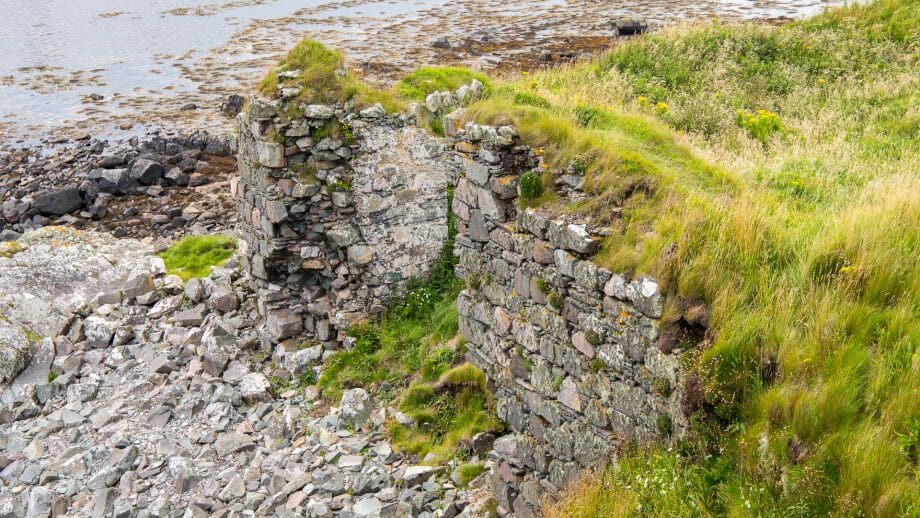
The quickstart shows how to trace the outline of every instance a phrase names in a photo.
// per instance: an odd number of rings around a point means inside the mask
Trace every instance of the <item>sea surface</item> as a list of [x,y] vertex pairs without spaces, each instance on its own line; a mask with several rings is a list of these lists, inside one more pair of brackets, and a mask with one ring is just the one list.
[[[150,127],[173,126],[212,128],[227,124],[215,110],[224,97],[249,90],[286,49],[303,37],[316,38],[344,51],[352,64],[381,82],[416,66],[456,62],[487,70],[527,56],[564,38],[576,47],[589,35],[612,39],[617,32],[612,22],[624,16],[644,18],[654,27],[689,19],[747,20],[752,19],[786,20],[804,17],[821,11],[832,3],[818,0],[681,0],[573,1],[551,0],[417,0],[406,2],[361,0],[0,0],[0,144],[52,136],[68,136],[87,131],[97,134],[141,133]],[[454,49],[434,49],[430,42],[445,35],[454,42]],[[199,109],[179,109],[192,103]]]

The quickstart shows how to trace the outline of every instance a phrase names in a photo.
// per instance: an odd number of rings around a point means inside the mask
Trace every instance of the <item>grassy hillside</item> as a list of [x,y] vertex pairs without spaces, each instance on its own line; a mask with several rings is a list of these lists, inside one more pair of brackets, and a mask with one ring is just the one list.
[[527,142],[543,151],[553,165],[586,171],[591,200],[573,207],[547,196],[547,204],[610,224],[615,230],[597,260],[610,268],[657,276],[672,296],[664,321],[675,328],[687,322],[708,322],[705,340],[686,360],[692,369],[685,408],[693,424],[691,436],[668,448],[628,452],[618,465],[575,488],[550,514],[561,516],[835,515],[918,516],[920,505],[920,169],[920,1],[884,1],[846,8],[782,27],[710,24],[682,27],[634,40],[594,63],[524,76],[511,84],[494,85],[492,97],[471,107],[470,117],[484,122],[516,124]]

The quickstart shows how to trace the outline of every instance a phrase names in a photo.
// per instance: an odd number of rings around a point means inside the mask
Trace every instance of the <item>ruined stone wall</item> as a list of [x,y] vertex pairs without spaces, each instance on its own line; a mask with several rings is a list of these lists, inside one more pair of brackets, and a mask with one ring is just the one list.
[[294,106],[290,103],[253,96],[247,109],[239,115],[237,144],[239,176],[231,186],[238,203],[241,235],[247,245],[242,259],[259,287],[260,312],[266,317],[267,331],[275,341],[304,333],[330,345],[341,341],[350,323],[382,311],[389,300],[403,293],[407,279],[425,274],[440,255],[447,233],[447,187],[456,180],[451,162],[445,158],[444,144],[416,125],[412,115],[388,115],[378,106],[358,111],[348,104]]
[[[496,411],[512,432],[494,442],[493,491],[503,514],[529,516],[586,468],[603,467],[625,440],[642,441],[680,435],[686,427],[675,388],[682,386],[676,350],[658,348],[663,299],[654,278],[631,279],[599,267],[590,259],[599,250],[604,230],[587,227],[576,214],[555,214],[546,209],[521,209],[517,186],[523,172],[546,169],[537,152],[521,145],[513,127],[460,126],[458,112],[444,116],[447,139],[434,139],[411,115],[387,115],[380,107],[357,111],[346,105],[298,107],[301,115],[289,116],[283,103],[254,97],[239,119],[239,178],[231,185],[238,202],[242,234],[247,246],[242,255],[259,288],[259,302],[270,336],[277,341],[303,332],[334,348],[352,322],[381,311],[389,300],[403,293],[408,279],[426,274],[441,252],[448,230],[447,188],[455,185],[452,209],[457,215],[457,273],[468,285],[459,297],[460,329],[468,341],[468,359],[487,374],[495,397]],[[444,115],[482,87],[477,85],[428,97],[425,117]],[[570,169],[558,175],[561,195],[576,200],[585,198],[583,178]]]
[[519,516],[534,516],[545,496],[552,497],[585,468],[603,467],[624,439],[640,441],[680,434],[686,425],[678,406],[679,369],[676,353],[663,353],[657,347],[663,300],[655,280],[647,278],[630,279],[596,266],[590,259],[602,243],[599,235],[572,218],[519,207],[516,188],[520,174],[542,166],[539,158],[531,149],[519,145],[513,129],[466,125],[455,141],[455,159],[462,170],[452,203],[459,220],[457,273],[468,285],[459,297],[460,329],[468,341],[468,360],[486,372],[495,394],[497,414],[514,432],[497,440],[494,447],[497,464],[492,476],[493,491],[502,512]]

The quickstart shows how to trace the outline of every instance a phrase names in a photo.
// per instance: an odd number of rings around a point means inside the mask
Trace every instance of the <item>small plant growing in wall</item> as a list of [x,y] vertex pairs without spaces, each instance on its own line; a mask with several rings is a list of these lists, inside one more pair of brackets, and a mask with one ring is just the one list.
[[652,379],[651,385],[653,390],[660,395],[665,398],[669,397],[672,392],[672,388],[670,382],[666,378],[660,377],[656,377]]
[[564,299],[561,293],[557,291],[552,291],[547,297],[550,306],[557,310],[561,310],[564,304]]
[[599,358],[595,358],[591,360],[590,364],[592,372],[598,373],[602,371],[606,366],[605,362]]
[[482,286],[482,276],[477,272],[473,272],[468,275],[467,281],[468,288],[474,291],[478,291]]
[[542,278],[537,278],[535,282],[536,282],[536,286],[539,291],[545,296],[550,292],[550,288],[547,281]]
[[551,388],[553,392],[558,392],[561,390],[563,381],[563,376],[561,375],[557,375],[553,378]]
[[317,171],[314,166],[304,163],[296,163],[290,165],[290,169],[299,176],[300,181],[303,183],[313,184],[319,181],[317,175]]
[[353,144],[356,141],[352,127],[346,123],[341,123],[341,131],[344,144],[349,145]]
[[528,205],[535,203],[544,193],[544,189],[542,176],[537,171],[529,171],[521,176],[519,183],[519,197]]
[[349,190],[351,186],[348,182],[341,180],[337,180],[337,181],[327,186],[327,193],[330,195],[335,192],[345,192]]
[[659,414],[656,419],[656,427],[659,434],[663,437],[668,437],[672,434],[673,428],[672,421],[670,417],[664,414]]
[[285,145],[286,139],[284,135],[279,132],[274,127],[268,132],[267,136],[274,142],[281,145]]

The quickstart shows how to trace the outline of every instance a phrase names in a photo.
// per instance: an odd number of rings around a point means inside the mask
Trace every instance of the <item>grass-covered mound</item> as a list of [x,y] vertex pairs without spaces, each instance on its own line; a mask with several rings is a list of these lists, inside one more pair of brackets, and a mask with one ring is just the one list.
[[[700,321],[700,303],[705,304],[708,330],[701,346],[686,357],[692,372],[684,408],[691,413],[692,433],[671,450],[627,454],[617,468],[582,485],[550,513],[562,516],[839,515],[899,516],[920,514],[920,178],[920,1],[883,1],[840,9],[786,26],[706,24],[681,27],[631,41],[597,62],[524,76],[512,84],[494,85],[492,97],[470,107],[470,117],[485,123],[515,123],[526,142],[542,150],[550,164],[585,172],[590,200],[571,207],[541,191],[540,199],[547,207],[584,214],[615,229],[596,260],[614,270],[655,275],[670,294],[664,326]],[[545,192],[554,185],[546,176]]]
[[221,235],[204,235],[202,236],[188,236],[181,239],[171,247],[158,254],[163,259],[169,274],[176,274],[186,281],[195,277],[205,277],[209,275],[212,267],[223,265],[231,257],[237,246],[236,239]]

